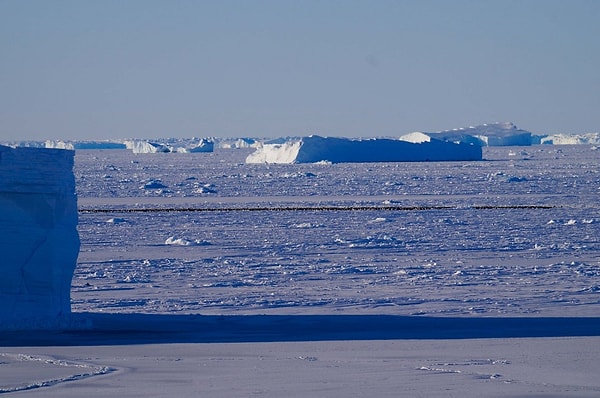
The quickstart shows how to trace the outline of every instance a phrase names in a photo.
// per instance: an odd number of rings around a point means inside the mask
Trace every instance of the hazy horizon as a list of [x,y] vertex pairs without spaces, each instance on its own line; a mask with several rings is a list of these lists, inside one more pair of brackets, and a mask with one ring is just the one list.
[[55,140],[178,137],[277,137],[315,134],[352,137],[401,135],[415,131],[437,131],[495,122],[510,122],[536,134],[598,132],[600,123],[596,110],[600,108],[600,25],[600,1],[420,1],[302,1],[201,1],[27,1],[0,0],[0,140]]

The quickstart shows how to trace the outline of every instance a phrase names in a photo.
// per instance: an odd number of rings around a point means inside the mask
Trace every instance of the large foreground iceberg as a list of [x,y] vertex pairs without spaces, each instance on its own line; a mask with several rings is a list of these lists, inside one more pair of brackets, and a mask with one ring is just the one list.
[[13,148],[0,145],[0,329],[37,327],[51,324],[70,312],[70,289],[72,276],[75,268],[80,244],[77,228],[78,215],[73,170],[74,152],[70,150],[30,148]]
[[311,136],[282,143],[267,143],[248,156],[246,160],[247,163],[313,163],[323,161],[335,163],[352,162],[400,162],[423,161],[449,161],[482,160],[482,150],[480,146],[464,143],[457,143],[435,139],[421,133],[412,133],[400,139],[368,139],[356,140],[345,138],[331,138],[316,136]]

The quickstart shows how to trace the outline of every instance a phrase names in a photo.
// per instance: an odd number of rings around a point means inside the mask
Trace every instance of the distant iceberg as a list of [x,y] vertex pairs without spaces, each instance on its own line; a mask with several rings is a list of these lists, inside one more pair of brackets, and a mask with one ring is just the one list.
[[13,148],[0,145],[0,229],[1,233],[0,248],[2,255],[0,262],[0,329],[14,329],[46,327],[70,312],[70,290],[72,276],[76,265],[80,244],[77,228],[78,217],[73,168],[75,152],[66,150],[35,148]]
[[135,153],[169,153],[171,152],[184,153],[213,152],[215,143],[211,140],[205,139],[187,139],[173,140],[165,139],[166,142],[157,141],[135,140],[129,140],[125,141],[126,148],[131,150]]
[[480,146],[470,144],[450,142],[432,138],[422,133],[412,133],[400,139],[350,139],[346,138],[324,137],[314,135],[281,143],[266,143],[246,158],[246,163],[314,163],[323,161],[335,163],[354,162],[403,162],[426,161],[469,161],[482,159],[482,150]]
[[430,137],[454,142],[471,143],[482,146],[528,146],[532,144],[532,133],[521,129],[512,123],[508,122],[502,122],[500,123],[494,123],[443,131],[435,133],[427,133]]
[[188,143],[186,146],[178,147],[175,152],[186,153],[214,152],[214,142],[209,140],[201,139],[194,142]]
[[62,149],[74,150],[97,149],[125,149],[126,145],[120,142],[106,141],[66,141],[58,140],[60,141],[47,140],[45,143],[45,148]]
[[255,148],[260,146],[260,141],[256,139],[252,138],[239,138],[237,139],[224,139],[220,140],[219,145],[218,143],[219,148],[230,149],[251,148]]
[[138,140],[129,140],[125,142],[126,148],[132,150],[133,153],[166,153],[171,152],[171,149],[166,145],[160,143],[148,141]]
[[539,137],[539,142],[535,143],[543,144],[566,145],[576,145],[585,144],[596,145],[600,145],[600,133],[587,133],[585,134],[557,134],[542,136]]

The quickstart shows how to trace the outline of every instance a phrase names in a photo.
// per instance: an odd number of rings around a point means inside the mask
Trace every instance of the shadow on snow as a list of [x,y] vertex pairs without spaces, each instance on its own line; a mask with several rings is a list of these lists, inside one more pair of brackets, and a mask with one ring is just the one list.
[[72,323],[87,326],[58,331],[38,331],[0,332],[0,346],[37,346],[126,345],[156,343],[208,343],[358,340],[510,338],[588,336],[600,336],[600,318],[596,317],[441,317],[377,315],[192,315],[146,314],[72,313]]

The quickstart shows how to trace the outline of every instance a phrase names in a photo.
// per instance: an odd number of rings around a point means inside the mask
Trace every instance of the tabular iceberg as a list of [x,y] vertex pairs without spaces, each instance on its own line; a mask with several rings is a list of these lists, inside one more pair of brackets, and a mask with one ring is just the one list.
[[0,329],[42,327],[52,324],[70,312],[70,289],[72,276],[76,265],[80,244],[77,228],[78,217],[73,168],[74,152],[69,150],[33,148],[14,148],[0,145],[0,254]]
[[214,141],[207,139],[199,139],[193,138],[191,139],[161,139],[160,141],[130,140],[125,141],[124,144],[127,149],[131,149],[133,153],[200,153],[213,152],[214,148]]
[[426,133],[433,138],[457,142],[470,143],[482,146],[528,146],[532,144],[532,133],[521,129],[512,123],[508,122],[501,122],[497,123],[485,124],[470,127],[444,131],[435,133]]
[[102,149],[125,149],[126,147],[124,143],[110,141],[106,140],[102,141],[64,141],[60,140],[56,141],[50,140],[46,140],[44,146],[46,148],[64,149],[73,150],[79,150]]
[[356,140],[345,138],[311,136],[282,143],[269,143],[265,144],[247,157],[246,163],[313,163],[321,161],[328,161],[333,163],[354,162],[400,162],[423,161],[449,161],[482,160],[482,150],[480,146],[467,143],[457,143],[435,139],[421,133],[413,133],[399,139],[370,139]]

